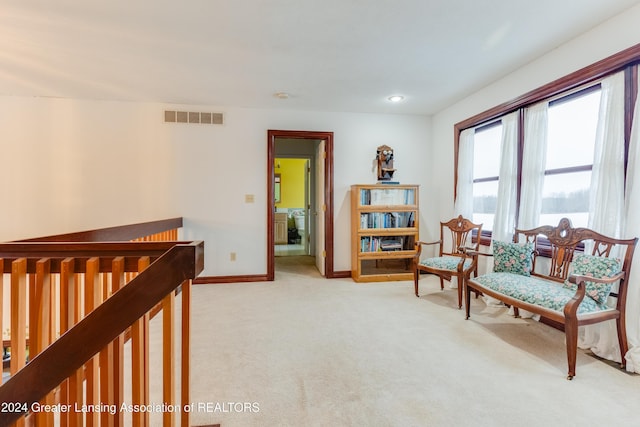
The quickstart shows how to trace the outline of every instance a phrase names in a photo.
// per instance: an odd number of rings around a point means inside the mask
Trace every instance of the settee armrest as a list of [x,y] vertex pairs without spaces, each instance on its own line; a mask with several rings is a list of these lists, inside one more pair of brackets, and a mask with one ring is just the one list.
[[571,274],[568,279],[570,283],[576,284],[577,286],[584,285],[585,282],[601,283],[606,284],[613,283],[625,277],[625,273],[626,272],[622,271],[611,277],[601,278],[596,278],[591,276]]
[[576,292],[572,299],[568,301],[563,310],[566,319],[575,319],[579,305],[585,296],[586,290],[586,282],[600,283],[605,284],[612,283],[625,277],[625,272],[623,271],[611,277],[597,278],[591,276],[571,274],[568,279],[570,283],[577,285]]

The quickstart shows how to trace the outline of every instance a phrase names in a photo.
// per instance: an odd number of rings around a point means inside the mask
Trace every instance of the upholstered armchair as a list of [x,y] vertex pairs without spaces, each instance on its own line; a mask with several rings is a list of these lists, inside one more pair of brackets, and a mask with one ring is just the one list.
[[[444,279],[450,281],[452,277],[457,277],[458,307],[462,308],[462,292],[464,281],[472,273],[477,276],[477,255],[468,255],[466,250],[478,251],[479,247],[482,224],[475,224],[461,216],[446,222],[440,222],[440,240],[432,242],[416,241],[416,254],[413,262],[415,294],[419,298],[419,287],[418,287],[420,272],[437,275],[440,279],[441,289],[444,289]],[[422,259],[422,247],[428,245],[439,245],[438,254],[434,257]],[[472,241],[475,235],[475,242]]]

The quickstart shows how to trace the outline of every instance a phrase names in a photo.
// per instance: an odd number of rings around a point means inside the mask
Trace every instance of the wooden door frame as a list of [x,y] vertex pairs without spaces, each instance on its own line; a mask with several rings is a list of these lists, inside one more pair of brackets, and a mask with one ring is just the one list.
[[[329,278],[335,277],[334,268],[334,231],[333,198],[334,179],[333,168],[333,132],[277,130],[268,130],[267,180],[267,280],[273,281],[275,277],[275,260],[274,217],[275,208],[273,175],[274,177],[275,143],[275,138],[291,139],[324,140],[326,156],[324,160],[324,197],[326,208],[324,212],[325,225],[324,230],[325,252],[326,252],[324,277]],[[322,210],[322,206],[315,209]],[[323,254],[316,254],[317,257]]]

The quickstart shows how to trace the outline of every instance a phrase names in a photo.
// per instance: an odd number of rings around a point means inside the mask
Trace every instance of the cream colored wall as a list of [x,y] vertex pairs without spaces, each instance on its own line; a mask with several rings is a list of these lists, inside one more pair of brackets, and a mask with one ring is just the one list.
[[[0,147],[3,153],[0,169],[3,208],[0,212],[0,241],[180,216],[185,218],[183,238],[205,240],[205,275],[266,274],[266,199],[267,129],[334,131],[334,267],[336,271],[350,270],[350,224],[349,187],[354,183],[375,183],[373,162],[377,145],[388,144],[395,149],[396,177],[401,183],[421,183],[421,239],[435,237],[437,220],[453,215],[453,127],[455,123],[639,42],[636,23],[640,21],[639,5],[450,107],[433,117],[386,115],[193,106],[0,96]],[[225,113],[225,125],[163,124],[162,111],[166,108],[184,108],[191,111],[213,111]],[[255,195],[254,203],[245,203],[245,195]],[[237,261],[230,261],[229,252],[237,253]]]
[[0,214],[0,241],[142,221],[152,218],[177,216],[180,212],[173,202],[173,175],[172,158],[176,147],[167,128],[162,126],[160,107],[147,104],[139,104],[46,98],[2,97],[0,99],[0,145],[2,152],[0,174],[3,186]]
[[[429,219],[450,218],[453,214],[453,177],[454,171],[453,130],[454,124],[474,115],[511,100],[521,95],[627,48],[640,43],[640,33],[637,29],[637,24],[640,20],[640,5],[631,9],[550,52],[520,69],[510,74],[433,116],[431,145],[431,178],[428,182],[429,192],[436,195],[433,203],[428,205],[428,211],[424,213]],[[438,238],[432,232],[428,238]]]
[[[338,271],[350,270],[350,247],[349,188],[351,184],[376,182],[371,168],[376,146],[386,143],[395,148],[398,179],[404,182],[425,182],[429,173],[423,162],[428,158],[429,118],[415,116],[383,115],[227,108],[218,106],[195,106],[0,96],[0,147],[3,153],[0,174],[3,185],[3,208],[0,212],[0,241],[89,229],[178,216],[186,218],[182,238],[205,240],[205,276],[266,274],[266,206],[267,129],[334,131],[334,242],[334,268]],[[166,124],[162,122],[164,108],[183,108],[189,111],[212,111],[225,113],[225,125]],[[254,203],[245,203],[245,195],[254,195]],[[237,253],[237,261],[230,261],[230,252]]]
[[[204,275],[216,275],[265,274],[267,266],[266,251],[266,226],[267,204],[266,195],[267,129],[326,131],[334,132],[334,268],[337,272],[350,270],[350,211],[349,188],[353,183],[375,183],[375,175],[371,169],[376,147],[382,143],[387,143],[396,149],[396,166],[399,170],[398,178],[404,182],[425,182],[428,174],[423,162],[428,156],[429,118],[415,116],[387,115],[223,108],[215,110],[225,112],[226,126],[208,130],[201,134],[188,126],[175,129],[174,139],[184,140],[184,149],[175,160],[178,193],[177,199],[186,219],[186,238],[205,238],[206,266]],[[211,168],[207,162],[218,154],[219,167]],[[245,203],[246,194],[255,195],[255,203]],[[229,252],[237,253],[237,261],[229,262]],[[206,188],[189,186],[193,182],[201,182]],[[237,165],[242,158],[242,169]]]

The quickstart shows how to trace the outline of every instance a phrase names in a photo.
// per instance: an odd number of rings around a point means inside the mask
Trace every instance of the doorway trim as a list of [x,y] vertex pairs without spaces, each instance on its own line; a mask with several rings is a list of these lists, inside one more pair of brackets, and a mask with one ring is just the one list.
[[[324,194],[325,205],[324,216],[325,227],[324,231],[325,251],[325,270],[324,275],[327,279],[336,277],[334,271],[334,253],[333,249],[334,237],[333,192],[334,183],[333,164],[333,132],[277,130],[268,130],[268,139],[267,146],[268,150],[267,161],[267,250],[267,280],[273,281],[275,277],[275,252],[274,221],[275,204],[274,199],[274,178],[275,138],[294,139],[324,140],[326,156],[324,160],[325,173]],[[316,208],[322,211],[322,206]]]

